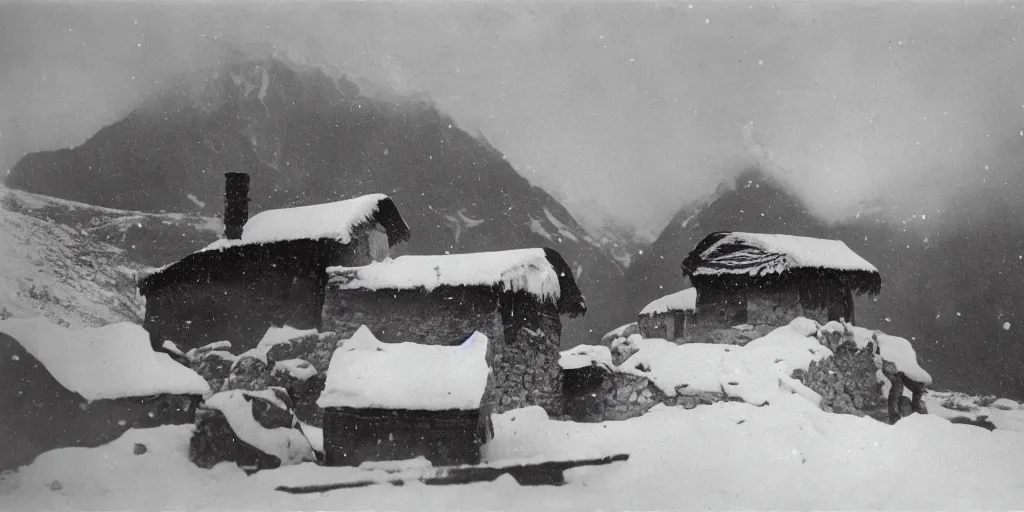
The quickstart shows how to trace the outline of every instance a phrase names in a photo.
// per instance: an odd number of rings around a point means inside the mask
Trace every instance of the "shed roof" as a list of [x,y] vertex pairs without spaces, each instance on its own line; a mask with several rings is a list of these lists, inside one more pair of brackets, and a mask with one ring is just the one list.
[[691,287],[672,294],[667,295],[653,301],[640,311],[640,315],[652,315],[666,313],[670,311],[696,311],[697,290]]
[[391,290],[408,290],[419,289],[429,292],[439,287],[482,286],[496,288],[504,292],[523,292],[535,296],[538,300],[557,303],[561,312],[577,315],[585,312],[586,306],[569,266],[555,250],[534,248],[503,251],[444,255],[406,255],[360,267],[329,267],[328,271],[332,285],[342,289]]
[[406,410],[469,410],[478,409],[485,391],[490,370],[486,358],[488,338],[477,331],[460,346],[437,346],[412,343],[384,343],[378,340],[366,326],[362,326],[334,352],[327,371],[325,387],[316,404],[322,408],[334,407],[375,408]]
[[310,240],[331,239],[348,244],[354,229],[373,219],[385,228],[391,245],[408,240],[410,235],[409,229],[392,200],[384,194],[370,194],[351,199],[327,203],[263,211],[253,216],[245,223],[239,240],[220,239],[201,250],[206,251],[241,245],[258,244],[295,240]]
[[221,239],[182,259],[146,273],[140,281],[139,288],[143,295],[167,282],[182,278],[219,272],[216,268],[225,265],[231,266],[243,260],[257,258],[268,260],[270,253],[282,254],[282,248],[291,248],[294,253],[297,244],[304,247],[325,240],[347,245],[356,230],[370,221],[378,222],[387,232],[389,245],[393,246],[410,238],[409,229],[393,201],[384,194],[371,194],[352,199],[321,204],[263,211],[250,218],[243,227],[242,238],[235,240]]
[[836,276],[846,280],[859,292],[878,293],[882,284],[877,268],[854,252],[841,241],[788,235],[733,232],[717,232],[709,235],[696,246],[683,262],[683,271],[691,277],[731,275],[757,278],[791,274],[795,271],[812,271]]

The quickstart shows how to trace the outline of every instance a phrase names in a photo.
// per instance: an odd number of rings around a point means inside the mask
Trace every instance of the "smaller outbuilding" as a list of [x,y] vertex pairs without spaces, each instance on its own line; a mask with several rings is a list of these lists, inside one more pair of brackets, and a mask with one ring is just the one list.
[[646,338],[660,338],[672,341],[682,341],[686,333],[686,324],[688,320],[696,311],[697,292],[695,288],[688,288],[678,292],[662,297],[653,301],[640,311],[637,322],[641,335]]
[[855,316],[853,294],[877,295],[881,288],[881,278],[877,269],[840,241],[787,235],[732,232],[717,232],[709,235],[697,245],[685,259],[681,267],[697,291],[695,314],[686,327],[692,333],[744,324],[766,329],[782,326],[801,316],[823,323],[842,319],[852,324]]
[[328,370],[324,389],[316,403],[323,411],[324,464],[332,466],[354,466],[373,461],[399,461],[423,457],[435,465],[478,464],[481,459],[481,447],[491,436],[489,409],[484,404],[491,373],[487,360],[488,338],[475,332],[459,346],[432,346],[415,343],[382,343],[364,325],[334,352]]

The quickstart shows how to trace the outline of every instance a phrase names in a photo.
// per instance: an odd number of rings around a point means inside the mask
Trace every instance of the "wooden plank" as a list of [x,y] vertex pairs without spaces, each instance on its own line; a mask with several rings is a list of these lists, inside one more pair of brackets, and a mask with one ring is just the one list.
[[378,484],[404,485],[406,480],[413,479],[428,485],[451,485],[493,481],[505,474],[510,474],[522,485],[564,485],[563,471],[577,467],[603,465],[629,460],[629,454],[618,454],[611,456],[594,459],[583,459],[514,465],[499,467],[477,466],[440,468],[409,478],[396,477],[387,479],[375,480],[371,479],[303,486],[278,486],[276,490],[294,494],[319,493],[342,489],[362,487]]

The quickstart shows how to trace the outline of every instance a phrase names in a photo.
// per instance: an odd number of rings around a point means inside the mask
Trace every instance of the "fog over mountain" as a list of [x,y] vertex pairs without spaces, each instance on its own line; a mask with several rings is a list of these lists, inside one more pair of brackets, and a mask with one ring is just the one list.
[[0,166],[12,167],[27,152],[76,146],[172,82],[201,91],[203,70],[218,66],[230,48],[285,53],[292,59],[356,77],[365,90],[426,95],[470,133],[482,133],[527,179],[551,192],[590,230],[611,220],[654,234],[684,205],[753,163],[770,172],[800,196],[812,212],[827,222],[854,215],[867,203],[888,206],[889,218],[901,221],[914,214],[937,219],[952,208],[968,216],[987,195],[1000,194],[1015,203],[1024,119],[1024,81],[1019,80],[1021,10],[1011,3],[935,3],[820,4],[788,3],[474,4],[419,3],[212,5],[73,4],[5,5],[0,24]]

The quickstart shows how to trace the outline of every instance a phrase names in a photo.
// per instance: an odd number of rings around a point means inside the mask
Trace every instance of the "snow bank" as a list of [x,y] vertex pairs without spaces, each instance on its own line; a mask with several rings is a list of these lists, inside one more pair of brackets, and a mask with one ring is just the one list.
[[490,370],[485,358],[488,340],[483,334],[476,332],[458,347],[434,346],[411,343],[386,344],[377,340],[366,326],[362,326],[334,352],[327,373],[325,387],[317,402],[321,408],[334,407],[377,408],[415,410],[446,410],[451,409],[470,410],[479,408]]
[[244,226],[241,240],[219,239],[201,251],[217,250],[239,245],[257,244],[306,239],[334,239],[342,243],[349,243],[353,229],[371,219],[377,213],[379,202],[388,198],[385,194],[371,194],[352,199],[329,203],[290,208],[269,210],[258,213],[249,219]]
[[[740,274],[759,275],[779,273],[798,268],[820,268],[840,270],[877,272],[876,268],[854,252],[841,241],[787,235],[733,232],[726,235],[701,253],[700,258],[706,262],[714,262],[712,266],[701,265],[693,271],[694,275]],[[725,254],[715,254],[724,247],[731,247]],[[733,251],[731,246],[745,246],[744,249]]]
[[569,370],[582,368],[590,366],[601,366],[610,370],[614,367],[610,350],[607,346],[589,345],[579,345],[570,349],[560,352],[559,365],[562,369]]
[[31,319],[12,319],[0,321],[0,331],[16,339],[24,349],[37,359],[61,385],[88,400],[111,399],[162,394],[185,394],[204,395],[210,391],[207,382],[193,371],[176,362],[167,354],[152,351],[148,332],[140,326],[125,321],[101,327],[76,330],[67,329],[42,318]]
[[289,341],[293,339],[312,334],[316,334],[319,332],[315,329],[301,330],[286,325],[282,327],[271,326],[257,345],[257,349],[264,352],[268,351],[275,345]]
[[1018,432],[1024,432],[1024,410],[1019,403],[1006,398],[992,399],[994,397],[982,397],[969,395],[964,393],[948,391],[930,391],[924,395],[923,400],[930,414],[950,420],[957,418],[966,418],[970,420],[987,420],[998,430]]
[[252,402],[246,399],[246,395],[263,398],[284,409],[284,405],[272,390],[250,391],[233,390],[215,394],[205,401],[203,406],[223,412],[232,430],[239,439],[268,454],[278,457],[283,465],[314,460],[311,444],[299,429],[281,427],[269,429],[258,423],[252,415]]
[[813,399],[816,394],[789,377],[795,369],[807,370],[812,361],[819,361],[831,355],[831,351],[820,344],[815,336],[817,328],[813,321],[801,318],[743,346],[696,343],[677,345],[666,340],[632,337],[625,342],[633,344],[639,350],[619,366],[620,371],[649,378],[661,390],[670,396],[693,394],[700,392],[721,392],[751,404],[760,405],[767,402],[782,389]]
[[875,338],[878,342],[881,356],[883,360],[891,362],[910,379],[928,385],[932,384],[932,377],[918,364],[916,353],[908,340],[899,337],[887,335],[876,331]]
[[423,256],[406,255],[360,267],[328,267],[329,275],[345,274],[347,280],[337,280],[333,283],[343,289],[411,289],[422,288],[429,292],[439,286],[500,286],[507,291],[524,291],[542,299],[557,300],[561,294],[559,275],[548,260],[543,249],[522,249],[505,251],[447,255]]
[[[307,485],[389,477],[382,472],[305,463],[247,475],[231,462],[202,470],[187,460],[191,425],[132,430],[110,444],[94,448],[68,448],[47,452],[12,476],[13,486],[0,499],[7,510],[448,510],[453,509],[523,511],[558,510],[914,510],[1016,510],[1024,508],[1024,434],[952,424],[933,415],[913,415],[892,426],[864,418],[822,412],[807,401],[790,395],[763,407],[727,402],[691,410],[659,406],[637,419],[592,424],[550,420],[538,406],[494,415],[495,438],[484,447],[486,461],[495,464],[518,459],[560,459],[630,453],[630,461],[567,471],[564,487],[520,486],[505,479],[497,482],[450,486],[405,485],[346,489],[322,494],[294,495],[273,490],[279,485]],[[149,447],[143,456],[132,453],[135,442]]]
[[695,288],[688,288],[683,290],[660,298],[653,301],[640,311],[640,315],[649,315],[662,314],[671,311],[696,311],[696,305],[697,293]]

